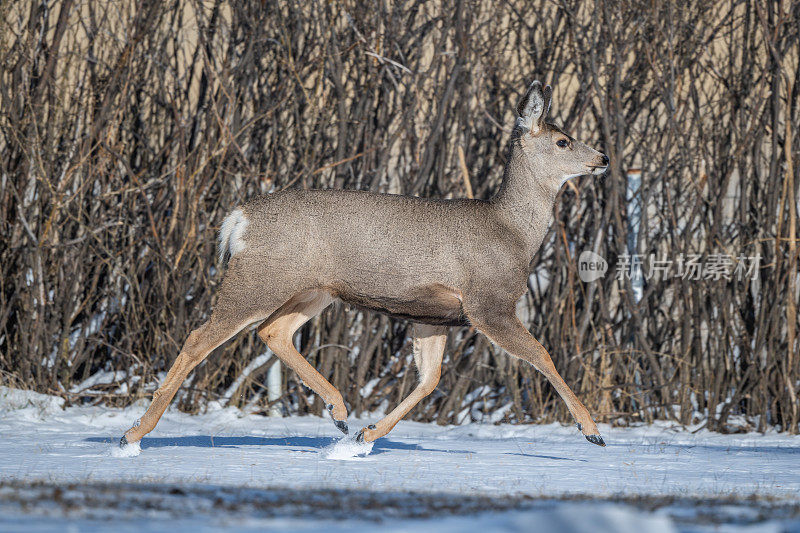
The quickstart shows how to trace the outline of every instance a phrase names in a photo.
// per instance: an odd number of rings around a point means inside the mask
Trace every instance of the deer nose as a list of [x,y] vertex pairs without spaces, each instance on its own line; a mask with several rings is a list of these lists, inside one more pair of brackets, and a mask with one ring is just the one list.
[[609,159],[606,155],[602,155],[602,165],[604,166],[608,166],[609,164]]

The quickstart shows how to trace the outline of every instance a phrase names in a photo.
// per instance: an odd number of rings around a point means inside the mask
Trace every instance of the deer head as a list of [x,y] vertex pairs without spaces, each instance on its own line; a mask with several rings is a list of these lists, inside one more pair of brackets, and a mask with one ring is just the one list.
[[609,161],[607,156],[578,141],[567,134],[557,126],[545,120],[551,104],[552,90],[549,84],[543,88],[539,81],[534,81],[529,88],[517,107],[518,117],[514,133],[515,138],[529,162],[530,167],[536,169],[547,169],[547,172],[537,172],[535,178],[549,188],[559,189],[568,179],[585,174],[600,175],[607,169]]

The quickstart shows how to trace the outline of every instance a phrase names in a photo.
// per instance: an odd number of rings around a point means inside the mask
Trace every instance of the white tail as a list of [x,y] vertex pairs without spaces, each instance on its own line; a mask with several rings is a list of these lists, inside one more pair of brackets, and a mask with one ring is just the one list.
[[235,209],[224,219],[219,233],[218,252],[219,263],[225,263],[226,256],[231,257],[244,250],[246,245],[243,239],[243,235],[249,223],[241,209]]

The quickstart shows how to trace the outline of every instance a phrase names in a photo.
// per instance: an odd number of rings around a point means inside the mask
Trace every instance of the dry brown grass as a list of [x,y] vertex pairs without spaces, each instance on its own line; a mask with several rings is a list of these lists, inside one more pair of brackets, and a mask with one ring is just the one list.
[[[559,370],[601,420],[622,423],[660,418],[692,423],[696,413],[713,429],[732,430],[731,415],[743,414],[761,430],[771,424],[798,431],[798,404],[796,203],[798,182],[798,3],[757,1],[625,2],[339,2],[62,2],[1,4],[0,33],[0,374],[4,383],[62,395],[71,400],[125,404],[150,392],[188,334],[209,313],[220,274],[214,266],[214,234],[227,210],[249,195],[289,187],[355,188],[431,196],[465,196],[467,177],[476,198],[491,196],[499,181],[516,98],[533,77],[555,85],[554,119],[576,136],[604,150],[613,161],[605,180],[581,179],[561,194],[550,235],[532,265],[551,280],[544,291],[533,285],[522,305],[533,331],[551,351]],[[299,337],[300,350],[341,390],[356,413],[396,403],[414,384],[406,324],[340,307],[319,317]],[[451,334],[442,381],[437,391],[413,412],[416,419],[455,422],[468,415],[478,419],[507,405],[506,421],[566,419],[569,415],[550,387],[533,370],[510,360],[469,328]],[[762,256],[758,280],[651,280],[639,304],[631,297],[630,285],[611,276],[589,286],[577,279],[576,256],[582,249],[595,249],[613,264],[626,249],[626,172],[643,168],[641,200],[645,214],[637,250],[644,255],[725,254]],[[193,411],[221,395],[262,347],[252,331],[221,348],[193,373],[179,404]],[[321,412],[321,404],[289,374],[284,404],[290,412]],[[262,410],[263,367],[238,389],[234,402]],[[118,372],[113,383],[81,390],[78,384],[99,371]],[[359,392],[370,380],[379,380],[364,398]]]

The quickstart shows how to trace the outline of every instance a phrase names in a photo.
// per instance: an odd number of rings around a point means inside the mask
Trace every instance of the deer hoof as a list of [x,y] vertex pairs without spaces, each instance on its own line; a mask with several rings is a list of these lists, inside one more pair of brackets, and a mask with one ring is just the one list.
[[333,415],[333,411],[334,407],[333,404],[326,404],[326,408],[329,412],[333,421],[337,428],[341,431],[346,435],[350,433],[348,427],[346,420],[336,420]]
[[123,435],[120,440],[119,445],[120,448],[126,448],[129,444],[129,443],[125,435]]
[[340,421],[333,419],[334,423],[339,430],[345,435],[349,434],[349,429],[347,424],[346,421]]
[[600,446],[605,447],[606,445],[603,439],[600,435],[585,435],[585,437],[588,441],[592,443]]
[[376,428],[375,424],[371,424],[366,427],[367,428],[362,428],[358,433],[356,436],[356,441],[360,443],[364,443],[366,442],[365,435],[365,431],[370,430],[375,430]]

